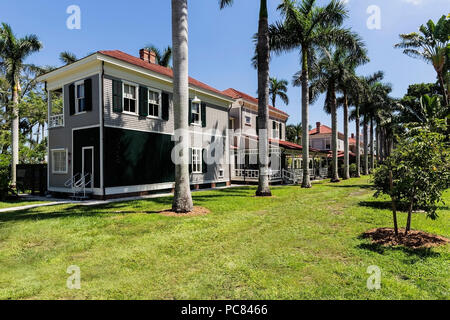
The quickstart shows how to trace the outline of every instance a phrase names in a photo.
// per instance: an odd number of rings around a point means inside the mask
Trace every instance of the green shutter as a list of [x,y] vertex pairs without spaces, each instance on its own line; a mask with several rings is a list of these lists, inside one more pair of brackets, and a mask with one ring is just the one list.
[[74,115],[75,113],[75,85],[73,84],[72,83],[69,87],[69,109],[70,115]]
[[169,119],[169,111],[170,107],[169,94],[165,93],[162,93],[162,119],[166,121],[170,120]]
[[143,117],[147,117],[148,115],[148,105],[149,107],[148,100],[148,88],[141,86],[139,88],[139,116]]
[[193,100],[189,99],[188,112],[188,124],[191,125],[192,123],[192,101]]
[[207,150],[206,149],[202,149],[202,173],[207,173],[208,169],[207,171],[208,167],[206,161]]
[[85,95],[85,110],[88,111],[92,111],[93,102],[92,89],[92,79],[89,78],[84,81]]
[[113,80],[113,91],[113,111],[119,113],[123,112],[122,97],[122,92],[123,94],[122,87],[122,82],[117,80]]
[[206,126],[206,103],[202,103],[201,106],[201,115],[202,127],[205,128]]

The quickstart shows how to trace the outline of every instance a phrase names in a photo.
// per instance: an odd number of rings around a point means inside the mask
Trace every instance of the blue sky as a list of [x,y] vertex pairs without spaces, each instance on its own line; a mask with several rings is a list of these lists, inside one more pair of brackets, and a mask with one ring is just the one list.
[[[81,57],[97,50],[117,49],[137,56],[139,49],[150,43],[162,48],[171,44],[171,29],[170,0],[130,0],[126,1],[46,0],[21,0],[4,3],[0,12],[0,21],[9,23],[19,37],[34,32],[44,44],[43,50],[29,58],[29,62],[42,65],[59,65],[58,54],[62,51],[68,50]],[[217,0],[189,0],[189,15],[190,75],[221,90],[231,87],[256,96],[257,74],[249,63],[253,52],[252,36],[257,30],[259,0],[236,0],[233,7],[220,11]],[[399,50],[393,48],[400,34],[414,31],[429,19],[437,20],[441,16],[450,12],[450,0],[346,0],[350,15],[345,24],[361,35],[367,46],[371,62],[357,70],[362,74],[369,74],[378,70],[385,71],[387,81],[393,85],[393,96],[402,97],[410,83],[434,82],[436,78],[432,66],[406,56]],[[271,64],[271,75],[281,79],[291,80],[294,73],[299,70],[299,52],[295,51],[274,57]],[[276,106],[292,115],[288,123],[301,122],[301,88],[289,87],[290,105],[280,104]],[[69,5],[78,5],[81,9],[81,30],[69,30],[66,26],[67,15],[66,10]],[[330,125],[330,117],[323,112],[323,98],[310,107],[310,123],[320,122]],[[369,5],[377,5],[381,11],[381,30],[368,30],[366,23],[370,15],[366,12]],[[271,22],[278,20],[279,16],[276,10],[279,0],[269,0],[269,18]],[[328,2],[318,0],[319,5]],[[342,131],[342,120],[339,125]]]

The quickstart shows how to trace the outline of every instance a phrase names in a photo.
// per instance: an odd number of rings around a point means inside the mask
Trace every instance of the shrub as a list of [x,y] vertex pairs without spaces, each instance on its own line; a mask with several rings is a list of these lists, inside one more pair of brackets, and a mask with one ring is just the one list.
[[5,200],[8,196],[10,189],[10,156],[8,155],[0,154],[0,200]]

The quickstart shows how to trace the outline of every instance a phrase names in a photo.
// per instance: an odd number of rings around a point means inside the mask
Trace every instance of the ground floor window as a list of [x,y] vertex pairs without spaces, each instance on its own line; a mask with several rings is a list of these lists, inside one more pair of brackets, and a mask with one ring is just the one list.
[[52,172],[56,174],[66,174],[67,172],[67,150],[65,149],[56,149],[52,150]]
[[202,173],[202,149],[192,149],[192,172],[195,173]]

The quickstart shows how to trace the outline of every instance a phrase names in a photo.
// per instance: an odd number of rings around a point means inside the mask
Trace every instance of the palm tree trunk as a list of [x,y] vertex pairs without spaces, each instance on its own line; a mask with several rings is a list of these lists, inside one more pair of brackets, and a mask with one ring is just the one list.
[[269,34],[267,6],[267,0],[261,0],[259,22],[257,52],[258,50],[258,104],[259,138],[258,142],[259,150],[258,164],[259,168],[259,177],[258,188],[256,194],[258,196],[271,196],[271,193],[269,185],[269,136],[268,131],[269,113],[268,109],[269,95],[269,49]]
[[373,173],[375,160],[375,156],[374,154],[375,149],[374,142],[375,144],[374,137],[374,121],[372,117],[370,119],[370,173]]
[[190,188],[190,184],[189,169],[188,165],[189,161],[189,145],[188,116],[189,98],[188,75],[188,11],[187,0],[172,0],[172,31],[173,53],[173,79],[174,107],[175,135],[180,140],[176,141],[182,146],[178,161],[175,166],[175,190],[172,208],[174,212],[181,213],[186,213],[192,211],[193,205]]
[[12,185],[15,186],[17,178],[16,171],[16,167],[19,162],[19,111],[18,107],[19,99],[18,84],[13,85],[12,101],[13,99],[12,114],[12,123],[11,127],[12,133],[12,162],[11,175]]
[[356,163],[357,169],[356,176],[359,177],[361,176],[361,166],[360,137],[360,109],[358,105],[356,107],[356,118],[355,120],[356,126],[355,130],[356,134]]
[[338,165],[338,145],[337,114],[335,84],[334,86],[334,82],[331,86],[331,91],[330,95],[331,99],[331,105],[330,105],[332,121],[332,151],[333,155],[332,160],[332,175],[331,182],[339,182]]
[[444,101],[448,107],[449,103],[448,97],[447,93],[444,78],[441,70],[439,73],[438,71],[438,76],[440,84],[442,88],[442,90]]
[[368,142],[368,122],[367,115],[364,115],[363,123],[363,127],[364,153],[364,162],[363,173],[364,175],[368,175],[369,171],[369,167],[368,162],[369,158],[368,153],[369,153]]
[[309,122],[309,74],[308,57],[307,48],[303,47],[302,50],[302,148],[303,170],[303,175],[302,188],[311,188],[310,176],[308,171],[309,167],[309,132],[308,128]]
[[375,129],[375,133],[376,147],[376,160],[378,164],[380,160],[380,136],[379,125],[377,125]]
[[349,160],[349,146],[348,125],[348,100],[346,92],[344,90],[344,143],[344,174],[343,179],[350,179]]

